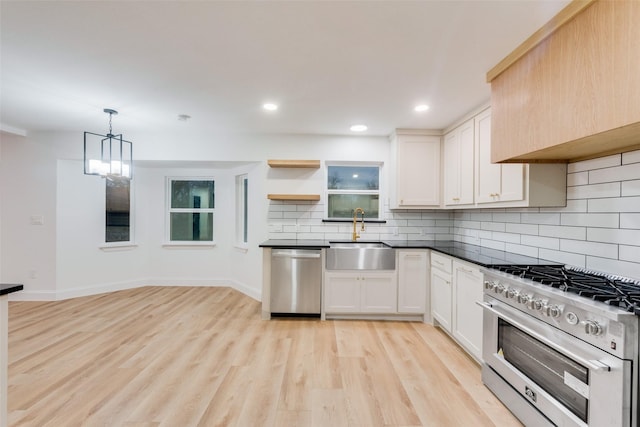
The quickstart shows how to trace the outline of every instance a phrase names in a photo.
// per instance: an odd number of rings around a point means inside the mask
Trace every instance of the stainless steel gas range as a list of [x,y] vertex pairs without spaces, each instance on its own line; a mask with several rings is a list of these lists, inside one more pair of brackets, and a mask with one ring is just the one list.
[[520,266],[516,265],[484,270],[483,324],[484,328],[482,377],[485,384],[526,426],[638,426],[638,385],[639,355],[638,322],[640,311],[640,283],[626,279],[554,265]]

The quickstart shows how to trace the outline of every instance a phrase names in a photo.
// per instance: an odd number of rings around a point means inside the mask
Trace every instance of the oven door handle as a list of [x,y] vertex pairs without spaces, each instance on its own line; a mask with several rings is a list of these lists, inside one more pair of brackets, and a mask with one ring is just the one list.
[[610,367],[597,360],[588,360],[564,348],[560,348],[552,341],[529,328],[517,321],[509,317],[497,310],[493,308],[491,304],[477,301],[475,302],[484,309],[507,321],[528,334],[549,346],[573,359],[589,368],[591,370],[598,372],[607,372],[611,370]]

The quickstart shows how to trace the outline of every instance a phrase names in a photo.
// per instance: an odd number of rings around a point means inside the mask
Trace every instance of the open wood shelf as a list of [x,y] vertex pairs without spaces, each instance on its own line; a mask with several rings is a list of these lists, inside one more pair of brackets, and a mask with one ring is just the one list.
[[270,159],[272,160],[268,160],[268,165],[273,168],[316,168],[316,169],[320,167],[320,160],[276,160]]
[[289,200],[310,201],[320,201],[320,194],[267,194],[267,198],[271,200]]

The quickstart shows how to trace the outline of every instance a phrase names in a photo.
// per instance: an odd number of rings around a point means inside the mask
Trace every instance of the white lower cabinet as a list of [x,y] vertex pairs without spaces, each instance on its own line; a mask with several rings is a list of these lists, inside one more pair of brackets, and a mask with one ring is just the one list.
[[483,317],[482,308],[475,303],[483,300],[483,276],[479,269],[471,264],[453,260],[453,302],[455,300],[453,314],[453,329],[452,333],[455,339],[471,354],[478,360],[481,360],[482,354],[482,325]]
[[431,312],[434,322],[447,332],[471,355],[478,361],[482,361],[482,327],[483,317],[482,308],[475,303],[483,299],[483,276],[477,265],[438,253],[432,251],[431,258]]
[[424,314],[428,313],[427,307],[428,271],[429,260],[427,250],[397,250],[398,272],[398,313],[407,313]]
[[452,318],[452,288],[451,265],[451,258],[438,253],[432,252],[431,257],[431,313],[434,321],[438,323],[445,331],[451,332]]
[[397,313],[397,277],[395,271],[365,272],[325,272],[324,301],[325,313],[360,313],[364,314],[391,313]]

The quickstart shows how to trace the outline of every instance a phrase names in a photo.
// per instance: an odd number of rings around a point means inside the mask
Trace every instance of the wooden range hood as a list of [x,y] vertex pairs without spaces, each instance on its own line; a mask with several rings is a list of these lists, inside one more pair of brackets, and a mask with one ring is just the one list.
[[574,161],[640,149],[640,0],[574,0],[543,27],[487,73],[487,81],[491,83],[492,127],[492,161],[521,163]]

